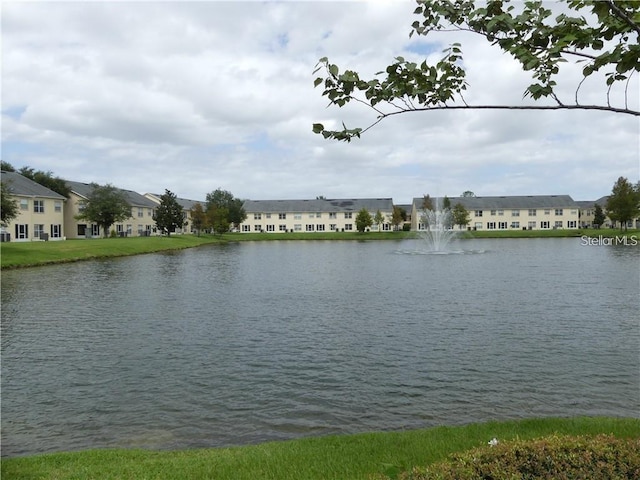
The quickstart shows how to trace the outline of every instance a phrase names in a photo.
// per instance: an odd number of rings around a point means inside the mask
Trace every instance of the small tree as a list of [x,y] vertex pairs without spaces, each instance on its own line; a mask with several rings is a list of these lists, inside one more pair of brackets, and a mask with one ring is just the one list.
[[449,198],[445,195],[443,199],[443,209],[451,210],[451,202]]
[[612,193],[607,200],[605,208],[609,217],[614,222],[619,221],[621,224],[620,228],[627,229],[627,223],[632,220],[640,217],[640,182],[634,187],[625,177],[620,177],[613,186]]
[[80,202],[81,213],[74,218],[79,219],[83,219],[97,224],[103,229],[105,239],[109,234],[109,229],[111,225],[131,217],[131,208],[125,196],[124,192],[109,184],[102,186],[92,183],[91,186],[91,192],[86,199]]
[[398,230],[400,225],[406,220],[406,211],[402,208],[398,206],[394,206],[392,215],[391,220],[392,225],[394,226],[394,230]]
[[207,215],[209,219],[209,222],[212,227],[215,234],[221,235],[228,232],[230,229],[231,223],[229,219],[229,210],[224,207],[211,206],[207,211]]
[[593,222],[597,229],[598,228],[604,224],[606,216],[605,215],[602,208],[597,202],[594,206],[594,220]]
[[432,199],[431,199],[429,194],[425,194],[427,195],[423,195],[422,209],[423,211],[430,210],[434,210]]
[[462,204],[458,202],[454,206],[452,212],[452,216],[454,225],[458,225],[462,228],[466,227],[470,221],[470,217],[469,213],[466,209]]
[[357,230],[362,233],[368,228],[372,226],[373,222],[373,219],[370,213],[363,207],[358,213],[355,220]]
[[157,227],[161,232],[166,231],[168,236],[178,228],[182,228],[184,224],[184,213],[183,209],[177,201],[176,195],[167,189],[166,189],[164,194],[160,197],[161,203],[156,209],[153,218],[156,223]]
[[375,215],[373,218],[373,223],[377,225],[378,231],[382,230],[381,229],[381,226],[384,222],[385,218],[383,214],[382,214],[380,210],[377,210]]
[[207,216],[204,210],[202,205],[198,202],[193,207],[191,210],[191,215],[193,228],[197,231],[197,235],[199,236],[201,231],[207,226],[208,222]]
[[461,195],[461,197],[468,198],[472,197],[476,197],[475,193],[472,191],[466,190],[468,191],[464,191]]
[[11,194],[9,187],[6,182],[0,182],[0,217],[1,215],[0,224],[3,226],[7,226],[7,224],[17,217],[19,213],[17,201],[15,199]]

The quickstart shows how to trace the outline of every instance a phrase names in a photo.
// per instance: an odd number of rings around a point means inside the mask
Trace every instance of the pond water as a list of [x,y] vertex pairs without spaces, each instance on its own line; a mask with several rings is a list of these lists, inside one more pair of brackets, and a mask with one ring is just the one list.
[[427,255],[419,240],[346,242],[299,241],[228,244],[158,254],[2,272],[2,456],[104,447],[183,448],[237,445],[305,436],[406,429],[501,419],[577,415],[640,416],[640,248],[628,246],[587,246],[576,239],[459,240],[452,247],[456,255]]

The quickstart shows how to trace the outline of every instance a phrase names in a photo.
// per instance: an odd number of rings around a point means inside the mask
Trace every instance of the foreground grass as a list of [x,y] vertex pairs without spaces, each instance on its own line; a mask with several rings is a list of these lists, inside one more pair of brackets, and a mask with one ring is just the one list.
[[345,480],[370,479],[382,475],[394,478],[416,466],[423,466],[446,459],[449,455],[485,445],[494,437],[503,442],[513,439],[525,440],[553,435],[589,435],[608,434],[621,438],[640,438],[640,419],[588,418],[582,417],[565,419],[532,419],[516,421],[482,423],[458,427],[440,427],[421,430],[321,437],[240,447],[175,451],[151,451],[114,449],[40,455],[28,457],[4,459],[1,466],[2,479],[149,479],[223,479],[244,480],[268,479],[289,480],[340,479]]

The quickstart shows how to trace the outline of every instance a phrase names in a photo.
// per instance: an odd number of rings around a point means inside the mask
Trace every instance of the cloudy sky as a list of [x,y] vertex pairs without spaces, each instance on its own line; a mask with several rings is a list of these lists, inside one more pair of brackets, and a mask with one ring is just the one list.
[[[313,122],[336,128],[344,120],[349,127],[364,127],[376,119],[366,107],[328,108],[320,89],[313,89],[313,71],[319,58],[327,56],[331,62],[372,76],[400,55],[410,59],[437,61],[454,36],[409,37],[415,4],[404,1],[371,1],[363,2],[2,2],[2,159],[17,168],[28,166],[71,180],[114,185],[143,193],[170,190],[180,197],[200,200],[218,187],[246,199],[276,199],[390,197],[400,204],[424,194],[457,196],[468,189],[479,195],[569,194],[576,200],[595,199],[608,193],[619,175],[636,182],[640,175],[639,121],[636,117],[602,112],[462,111],[411,113],[386,120],[351,144],[332,142],[312,133]],[[511,60],[477,38],[462,37],[469,85],[467,103],[520,103],[528,79]],[[602,78],[592,78],[581,87],[582,103],[606,101]],[[560,94],[568,102],[573,98],[579,66],[567,65]],[[638,109],[638,76],[630,86],[629,105]],[[612,92],[612,101],[622,105],[622,90]]]

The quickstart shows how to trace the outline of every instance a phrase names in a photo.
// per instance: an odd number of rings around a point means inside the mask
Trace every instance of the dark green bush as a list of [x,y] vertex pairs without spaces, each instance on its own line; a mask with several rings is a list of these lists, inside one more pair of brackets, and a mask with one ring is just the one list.
[[449,461],[424,467],[418,467],[399,476],[401,480],[537,480],[567,480],[590,479],[625,480],[640,479],[640,438],[622,439],[607,435],[588,437],[553,436],[534,440],[515,440],[475,449],[452,456]]

